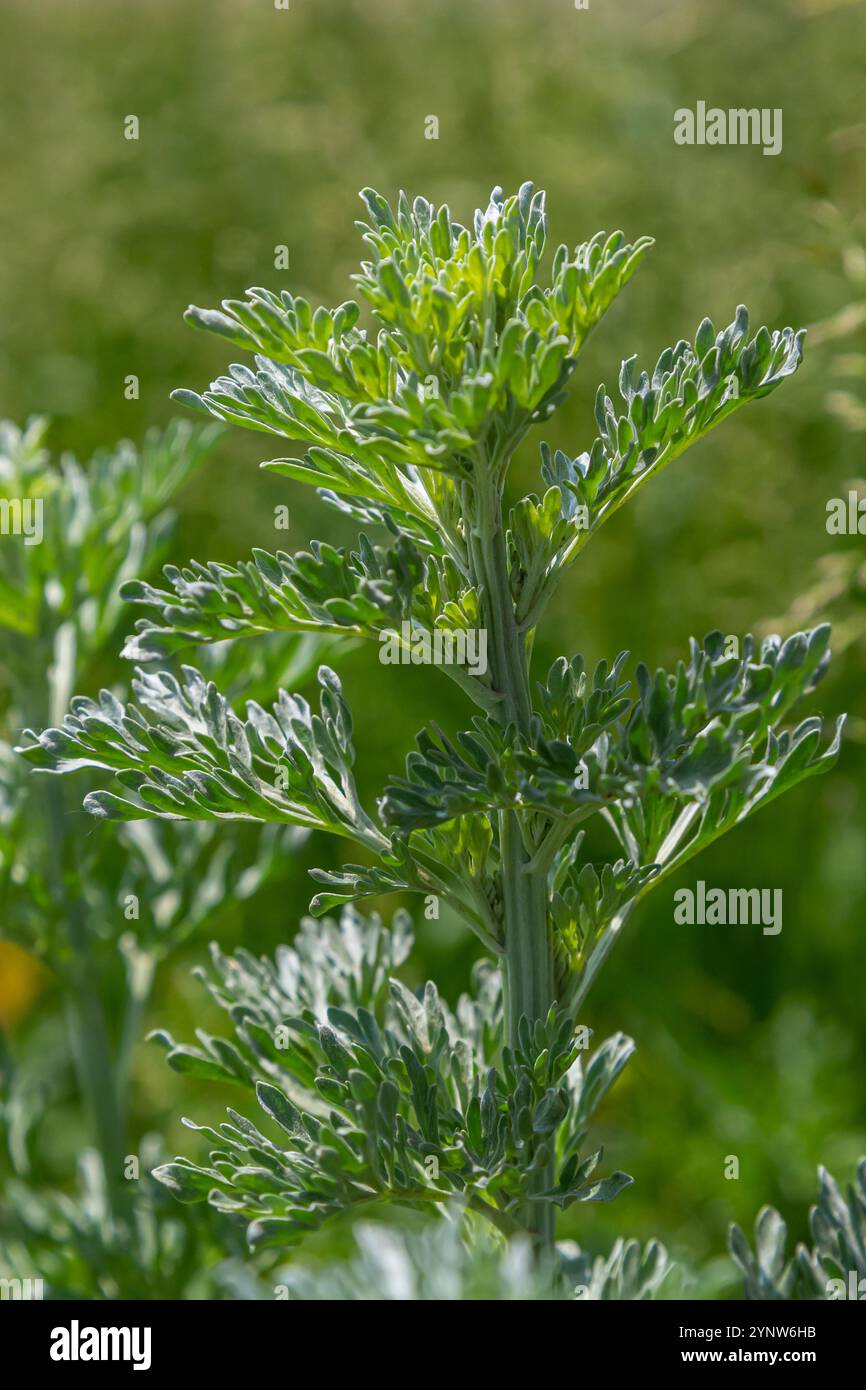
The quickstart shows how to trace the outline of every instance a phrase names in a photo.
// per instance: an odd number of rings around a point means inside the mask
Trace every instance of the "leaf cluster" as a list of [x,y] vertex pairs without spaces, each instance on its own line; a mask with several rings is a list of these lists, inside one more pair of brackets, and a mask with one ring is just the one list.
[[[755,1221],[753,1249],[739,1225],[732,1225],[729,1237],[730,1253],[743,1278],[745,1298],[752,1300],[830,1300],[851,1297],[851,1276],[858,1291],[853,1296],[859,1299],[861,1282],[866,1279],[866,1158],[858,1164],[855,1180],[843,1193],[833,1176],[823,1166],[818,1169],[819,1190],[817,1204],[810,1210],[809,1221],[813,1244],[811,1248],[801,1241],[790,1258],[786,1252],[787,1226],[780,1214],[769,1206],[762,1208]],[[840,1294],[832,1281],[841,1281],[845,1292]]]
[[[582,1152],[589,1122],[634,1048],[621,1034],[599,1047],[586,1062],[581,1055],[586,1040],[569,1019],[552,1009],[546,1022],[522,1023],[518,1048],[503,1042],[501,1002],[486,970],[476,972],[476,991],[451,1014],[430,982],[419,998],[388,972],[404,958],[411,939],[407,920],[398,914],[390,931],[346,908],[341,920],[303,926],[298,948],[283,950],[274,963],[212,953],[217,980],[208,983],[213,996],[229,1014],[235,1031],[232,1041],[200,1034],[198,1045],[180,1046],[164,1032],[155,1036],[168,1050],[169,1065],[186,1074],[236,1083],[254,1093],[260,1111],[256,1122],[232,1109],[220,1129],[196,1126],[215,1146],[205,1167],[182,1158],[157,1170],[156,1176],[184,1201],[203,1200],[246,1221],[252,1246],[287,1245],[339,1212],[387,1200],[422,1209],[458,1198],[506,1233],[518,1229],[518,1215],[526,1203],[551,1203],[563,1209],[575,1202],[611,1200],[630,1180],[623,1172],[597,1177],[602,1151]],[[549,1159],[555,1159],[555,1184],[546,1180]]]

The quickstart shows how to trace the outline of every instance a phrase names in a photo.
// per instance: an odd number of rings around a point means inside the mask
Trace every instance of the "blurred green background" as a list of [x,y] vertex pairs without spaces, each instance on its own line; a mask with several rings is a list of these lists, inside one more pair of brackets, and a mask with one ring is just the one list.
[[[818,709],[856,716],[836,772],[804,786],[728,838],[645,905],[604,975],[585,1017],[599,1036],[620,1027],[637,1038],[638,1055],[603,1112],[608,1161],[636,1178],[614,1207],[578,1208],[562,1225],[588,1247],[604,1249],[616,1234],[657,1235],[697,1265],[721,1255],[729,1219],[749,1226],[761,1202],[776,1203],[800,1237],[819,1160],[846,1181],[866,1142],[864,979],[866,970],[862,675],[862,537],[827,537],[824,506],[862,476],[866,399],[866,115],[863,103],[864,4],[835,0],[768,0],[756,7],[715,0],[595,0],[582,12],[568,0],[292,3],[286,12],[264,0],[41,0],[37,6],[5,0],[0,8],[0,244],[0,415],[51,417],[51,443],[83,454],[171,417],[173,386],[200,386],[225,367],[225,352],[181,323],[187,302],[210,306],[253,285],[286,286],[329,305],[347,297],[360,246],[353,227],[360,185],[425,194],[465,221],[497,182],[510,191],[527,178],[548,189],[552,242],[576,243],[603,227],[656,237],[655,251],[587,347],[572,398],[544,436],[574,455],[593,440],[593,394],[633,352],[645,366],[707,315],[724,325],[742,300],[758,323],[812,327],[797,383],[739,415],[646,491],[596,540],[549,614],[535,651],[540,673],[558,653],[612,656],[624,646],[651,665],[674,663],[693,632],[743,633],[785,613],[825,576],[811,607],[842,622],[843,648],[819,694]],[[230,432],[184,497],[178,561],[242,558],[255,544],[274,549],[273,505],[290,503],[292,549],[314,537],[353,539],[311,493],[257,473],[256,463],[282,450],[264,436]],[[355,649],[339,663],[356,716],[363,788],[374,797],[430,715],[453,728],[466,716],[450,685],[410,669],[386,678],[373,650]],[[673,923],[673,891],[702,877],[712,886],[782,887],[785,928],[774,938],[747,927],[680,927]],[[673,111],[696,104],[783,108],[784,145],[778,158],[753,147],[676,147]],[[193,1149],[176,1116],[212,1117],[224,1099],[167,1071],[159,1053],[141,1046],[137,1064],[136,1123]],[[220,944],[269,951],[292,930],[311,893],[306,868],[337,863],[335,845],[310,841],[299,855],[296,881]],[[188,973],[207,948],[201,937],[161,973],[149,1021],[185,1035],[214,1017]],[[433,975],[452,999],[466,986],[475,945],[455,922],[423,923],[408,980]],[[7,970],[4,1015],[16,1048],[35,1047],[55,1003],[50,981],[26,999]],[[515,490],[538,487],[538,437],[525,444],[511,479]],[[45,1159],[52,1181],[64,1181],[64,1154]],[[274,246],[289,246],[290,270],[274,270]],[[124,139],[126,116],[139,117],[140,139]],[[740,1157],[739,1181],[723,1175],[730,1154]],[[138,401],[123,394],[130,373],[141,380]],[[438,117],[438,140],[424,138],[428,116]],[[72,1122],[67,1145],[83,1142]]]

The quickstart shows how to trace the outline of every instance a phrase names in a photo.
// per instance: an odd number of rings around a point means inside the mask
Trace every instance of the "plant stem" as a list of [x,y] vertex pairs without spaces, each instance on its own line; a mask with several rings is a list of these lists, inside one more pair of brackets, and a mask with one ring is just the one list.
[[94,971],[84,905],[75,883],[76,869],[67,831],[67,814],[62,790],[53,778],[52,785],[45,789],[55,888],[67,914],[67,934],[72,953],[71,976],[72,988],[67,991],[66,1008],[72,1054],[81,1093],[89,1110],[105,1178],[106,1199],[110,1210],[116,1215],[125,1196],[122,1175],[126,1144],[125,1108],[121,1101],[112,1063],[111,1047],[104,1007],[94,983]]
[[[499,827],[505,946],[504,969],[508,1045],[517,1047],[519,1021],[525,1016],[531,1024],[546,1018],[554,998],[554,973],[549,931],[546,870],[534,867],[523,840],[518,812],[504,811],[499,814]],[[473,555],[484,592],[493,685],[503,698],[498,714],[502,724],[513,725],[522,735],[528,735],[532,713],[526,645],[517,624],[509,583],[501,498],[482,463],[477,484]],[[522,1218],[541,1252],[549,1252],[554,1240],[554,1209],[546,1203],[530,1203]],[[553,1186],[553,1160],[539,1176],[539,1186]]]

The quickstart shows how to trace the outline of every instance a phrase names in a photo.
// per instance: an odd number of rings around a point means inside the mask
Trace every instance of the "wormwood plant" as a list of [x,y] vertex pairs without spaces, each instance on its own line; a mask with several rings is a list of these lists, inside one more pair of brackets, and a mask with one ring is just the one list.
[[[509,463],[531,429],[548,421],[564,398],[585,341],[652,245],[602,233],[573,249],[562,244],[542,271],[547,232],[544,196],[527,184],[507,199],[498,187],[468,228],[428,202],[364,192],[366,259],[355,279],[369,318],[351,300],[330,311],[259,287],[215,310],[189,309],[187,319],[253,356],[199,394],[182,389],[175,398],[224,421],[303,443],[304,457],[276,457],[262,467],[318,489],[322,500],[364,528],[354,551],[317,541],[298,555],[257,551],[245,562],[165,567],[165,583],[127,582],[123,596],[145,610],[124,654],[146,664],[195,646],[286,631],[398,641],[416,658],[431,636],[487,635],[486,670],[447,660],[438,670],[461,687],[476,713],[454,737],[431,723],[373,808],[357,794],[351,712],[335,672],[320,668],[318,709],[284,690],[270,709],[250,699],[242,713],[197,669],[137,672],[133,701],[76,699],[61,726],[24,737],[23,754],[38,766],[65,771],[83,766],[115,773],[114,786],[88,793],[84,806],[98,817],[285,822],[337,834],[358,846],[359,862],[316,876],[315,916],[343,907],[342,919],[304,925],[297,945],[270,962],[215,954],[209,988],[230,1015],[234,1041],[201,1035],[196,1048],[159,1035],[177,1069],[255,1089],[259,1123],[232,1110],[205,1167],[180,1158],[157,1173],[183,1200],[203,1199],[246,1220],[253,1245],[291,1243],[333,1214],[389,1199],[426,1210],[458,1203],[509,1235],[527,1231],[542,1262],[551,1252],[557,1208],[614,1197],[630,1179],[621,1171],[599,1178],[600,1151],[584,1144],[592,1115],[633,1049],[620,1034],[583,1056],[588,1031],[578,1025],[591,985],[638,903],[709,843],[836,758],[841,728],[827,744],[819,717],[790,722],[828,663],[828,628],[731,647],[718,632],[696,642],[671,672],[638,666],[631,684],[624,653],[591,669],[570,653],[531,680],[532,639],[551,598],[603,525],[666,466],[733,412],[775,390],[799,366],[803,334],[787,329],[751,333],[745,308],[720,332],[707,319],[645,371],[626,359],[614,394],[598,388],[595,440],[575,457],[542,442],[538,491],[507,503]],[[436,896],[450,904],[492,957],[453,1014],[431,984],[417,997],[392,977],[409,948],[409,925],[400,913],[390,929],[344,905],[397,890]],[[604,822],[612,849],[602,864],[585,856],[583,828],[592,816]]]

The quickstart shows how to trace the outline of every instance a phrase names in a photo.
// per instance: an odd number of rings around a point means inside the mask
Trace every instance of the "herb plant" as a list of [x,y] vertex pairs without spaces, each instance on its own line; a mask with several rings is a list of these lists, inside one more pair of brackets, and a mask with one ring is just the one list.
[[[201,1035],[195,1047],[158,1035],[178,1071],[235,1082],[256,1093],[258,1120],[231,1110],[206,1165],[182,1157],[156,1173],[182,1200],[203,1200],[246,1221],[253,1246],[291,1245],[330,1216],[384,1201],[483,1218],[507,1236],[528,1237],[540,1270],[552,1257],[557,1209],[614,1197],[631,1180],[619,1170],[599,1177],[600,1151],[585,1142],[594,1112],[633,1050],[622,1034],[587,1050],[586,997],[637,904],[704,847],[837,757],[840,733],[825,741],[820,718],[794,714],[828,664],[829,628],[736,644],[713,631],[668,672],[638,665],[630,683],[624,653],[591,669],[568,653],[531,679],[532,640],[551,598],[602,526],[664,468],[733,412],[775,390],[800,365],[802,332],[750,328],[745,308],[720,332],[708,319],[643,372],[633,356],[621,364],[617,396],[598,388],[595,440],[575,457],[542,442],[538,490],[508,504],[509,463],[532,428],[546,424],[564,398],[586,340],[645,257],[652,241],[600,233],[573,250],[562,244],[542,271],[547,234],[544,195],[527,183],[512,197],[497,188],[467,228],[422,198],[396,204],[366,189],[361,230],[368,254],[355,280],[370,313],[365,327],[357,303],[313,310],[303,298],[256,288],[216,310],[188,309],[187,320],[253,357],[198,393],[181,389],[175,398],[222,421],[303,443],[303,458],[279,456],[261,466],[293,482],[315,486],[323,502],[364,528],[354,551],[315,541],[301,554],[256,552],[236,565],[197,562],[124,584],[123,597],[144,609],[124,655],[165,669],[138,669],[131,701],[76,699],[59,726],[25,736],[21,752],[39,768],[110,771],[114,785],[87,793],[86,809],[110,820],[243,821],[325,830],[354,844],[359,861],[315,875],[319,888],[297,942],[270,962],[215,952],[208,988],[230,1017],[232,1040]],[[459,685],[475,712],[455,736],[430,723],[374,808],[357,791],[351,710],[334,670],[319,669],[317,706],[282,690],[270,709],[249,698],[241,713],[205,670],[169,664],[187,649],[287,632],[392,642],[421,660],[431,637],[485,636],[485,669],[446,659],[436,670]],[[399,891],[448,902],[491,958],[477,968],[472,992],[451,1012],[431,983],[417,996],[393,977],[412,943],[407,916],[363,919],[355,902]],[[653,1292],[664,1252],[617,1248],[598,1277]],[[594,816],[605,825],[611,853],[599,864],[584,854],[584,826]],[[398,673],[383,669],[383,699],[397,698]],[[407,1280],[418,1260],[407,1247]]]

